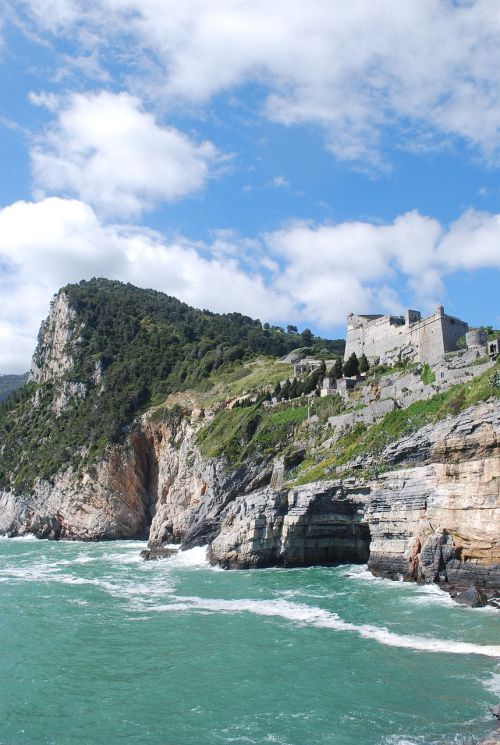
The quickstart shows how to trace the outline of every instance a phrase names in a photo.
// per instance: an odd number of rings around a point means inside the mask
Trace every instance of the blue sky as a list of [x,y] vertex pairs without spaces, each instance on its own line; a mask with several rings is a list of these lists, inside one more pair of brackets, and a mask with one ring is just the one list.
[[330,337],[342,336],[347,312],[400,312],[408,306],[431,312],[438,302],[473,325],[500,324],[498,289],[500,274],[500,11],[497,0],[352,0],[348,3],[317,0],[89,0],[4,0],[0,4],[0,164],[0,373],[27,370],[41,319],[46,315],[49,301],[60,285],[94,276],[106,276],[165,291],[193,305],[223,312],[236,310],[273,323],[293,323]]

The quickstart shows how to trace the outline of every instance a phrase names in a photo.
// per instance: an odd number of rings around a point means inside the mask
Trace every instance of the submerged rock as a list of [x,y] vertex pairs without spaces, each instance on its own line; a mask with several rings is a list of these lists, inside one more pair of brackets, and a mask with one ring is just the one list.
[[178,549],[163,547],[156,547],[156,548],[143,549],[140,553],[141,558],[147,561],[154,560],[158,560],[170,557],[178,553]]

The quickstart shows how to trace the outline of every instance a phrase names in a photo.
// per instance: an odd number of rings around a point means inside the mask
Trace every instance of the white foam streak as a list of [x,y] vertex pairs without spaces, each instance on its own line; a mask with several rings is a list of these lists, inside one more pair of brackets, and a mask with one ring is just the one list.
[[197,597],[179,597],[170,605],[153,606],[156,611],[176,611],[197,610],[222,613],[236,613],[247,612],[266,617],[277,617],[314,627],[356,633],[364,638],[373,640],[382,645],[427,652],[468,655],[479,655],[496,658],[500,658],[500,645],[482,645],[465,642],[430,638],[417,636],[407,636],[391,632],[386,629],[370,625],[357,625],[344,621],[336,614],[317,607],[294,603],[285,600],[263,601],[248,599],[233,600],[213,599],[205,599]]

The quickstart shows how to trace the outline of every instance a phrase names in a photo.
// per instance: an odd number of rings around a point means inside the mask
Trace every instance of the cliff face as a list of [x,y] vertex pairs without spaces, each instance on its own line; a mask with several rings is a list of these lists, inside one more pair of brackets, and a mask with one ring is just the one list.
[[111,448],[106,458],[100,461],[92,468],[80,475],[70,468],[59,472],[52,482],[38,480],[30,494],[21,496],[8,492],[0,492],[0,533],[15,535],[33,534],[40,538],[91,540],[136,537],[146,537],[151,519],[151,510],[149,486],[150,470],[149,450],[143,436],[136,432],[125,446]]
[[62,292],[57,295],[52,303],[50,312],[48,317],[41,327],[39,332],[37,348],[33,357],[29,380],[41,383],[59,378],[65,373],[70,371],[73,365],[70,349],[77,341],[78,336],[75,310],[71,308],[66,293]]
[[[373,480],[350,478],[345,480],[317,483],[279,494],[263,491],[246,499],[238,499],[226,510],[219,535],[211,545],[211,558],[225,566],[291,565],[339,561],[366,561],[373,572],[387,577],[446,583],[459,587],[472,582],[493,590],[500,588],[500,406],[492,402],[470,409],[431,428],[426,427],[385,450],[380,459],[389,466],[404,465],[396,470],[389,470]],[[407,465],[421,460],[428,461],[425,465]]]
[[499,496],[500,470],[500,405],[490,401],[388,446],[380,458],[390,469],[373,479],[355,478],[318,482],[287,490],[274,491],[269,488],[270,464],[251,463],[243,469],[230,470],[223,458],[203,460],[194,440],[202,415],[198,411],[174,424],[154,423],[145,417],[123,446],[115,446],[98,466],[80,479],[71,470],[60,475],[52,485],[40,481],[33,495],[22,499],[4,493],[0,500],[0,531],[13,534],[34,533],[40,537],[92,539],[148,535],[151,548],[178,541],[184,547],[209,544],[211,560],[231,569],[276,565],[293,566],[339,562],[366,562],[374,573],[393,578],[401,577],[428,582],[439,582],[458,587],[473,583],[494,590],[500,588],[500,519]]
[[[392,442],[381,453],[360,455],[343,466],[349,477],[276,490],[270,489],[272,457],[254,456],[238,467],[231,466],[225,457],[204,458],[196,443],[197,432],[214,416],[210,411],[185,410],[169,417],[153,410],[136,419],[119,444],[109,444],[86,466],[84,447],[80,465],[61,466],[51,478],[39,479],[26,492],[0,490],[0,532],[18,536],[30,532],[40,537],[91,540],[146,536],[152,549],[175,541],[184,548],[208,544],[211,560],[231,569],[275,565],[294,566],[339,562],[366,562],[375,574],[462,587],[472,582],[494,591],[500,589],[500,399],[491,399]],[[53,387],[48,411],[55,421],[70,414],[91,391],[104,390],[103,372],[94,367],[88,380],[72,380],[74,365],[71,350],[79,348],[82,329],[63,292],[58,296],[41,331],[31,373],[32,381]],[[31,402],[34,412],[39,404],[39,387]]]

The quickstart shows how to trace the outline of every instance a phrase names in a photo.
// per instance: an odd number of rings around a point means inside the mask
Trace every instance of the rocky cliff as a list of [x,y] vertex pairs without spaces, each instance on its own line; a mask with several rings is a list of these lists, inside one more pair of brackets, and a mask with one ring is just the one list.
[[[82,364],[81,350],[89,331],[63,293],[54,303],[48,320],[43,324],[31,374],[32,384],[22,405],[23,417],[34,419],[45,405],[43,445],[50,441],[50,429],[68,422],[62,455],[47,476],[40,475],[27,487],[8,485],[0,489],[0,532],[18,536],[30,532],[40,537],[90,540],[148,536],[150,548],[158,550],[175,541],[184,548],[207,544],[211,560],[227,568],[310,565],[315,563],[366,562],[374,573],[389,577],[441,583],[455,589],[473,583],[486,589],[490,595],[500,591],[500,398],[494,397],[394,438],[381,449],[366,448],[338,466],[334,478],[298,485],[291,471],[276,491],[270,487],[274,453],[270,447],[270,422],[276,421],[286,434],[284,454],[304,452],[312,446],[311,457],[323,450],[329,429],[301,429],[293,444],[288,436],[289,419],[271,418],[259,436],[261,449],[250,444],[257,419],[251,418],[244,461],[232,461],[223,451],[212,457],[201,449],[199,435],[215,419],[217,407],[203,409],[185,400],[183,408],[153,407],[121,426],[121,436],[105,443],[102,432],[94,443],[69,439],[68,433],[82,421],[86,427],[98,416],[107,392],[109,359],[95,353]],[[23,477],[31,451],[19,449],[20,467],[15,466],[14,444],[0,443],[0,472],[3,461]],[[7,433],[19,426],[20,417],[13,408],[4,426]],[[37,428],[25,429],[36,440]],[[75,374],[78,364],[85,376]],[[149,319],[145,330],[151,335]]]
[[[374,573],[389,577],[442,583],[458,588],[473,582],[494,592],[500,588],[500,405],[492,401],[470,409],[433,427],[424,427],[413,435],[387,447],[378,459],[389,468],[375,479],[354,478],[315,483],[277,494],[266,490],[234,500],[224,512],[220,533],[212,543],[210,551],[213,560],[225,566],[259,566],[273,564],[295,565],[341,561],[366,561]],[[365,465],[358,459],[357,466]]]
[[[0,531],[15,534],[31,532],[40,537],[94,539],[149,535],[149,546],[158,548],[175,541],[185,547],[209,544],[211,560],[231,569],[276,565],[293,566],[339,562],[366,562],[374,573],[389,577],[441,583],[457,588],[473,583],[494,592],[500,588],[500,456],[500,404],[491,400],[388,446],[379,458],[388,468],[373,480],[362,476],[318,482],[274,492],[269,486],[271,464],[253,461],[238,469],[229,468],[224,457],[204,460],[196,444],[196,432],[203,423],[203,414],[197,410],[169,424],[142,418],[123,446],[115,446],[96,467],[79,478],[72,470],[65,471],[51,484],[39,481],[33,495],[21,499],[5,492],[0,499]],[[355,461],[362,475],[364,463]]]

